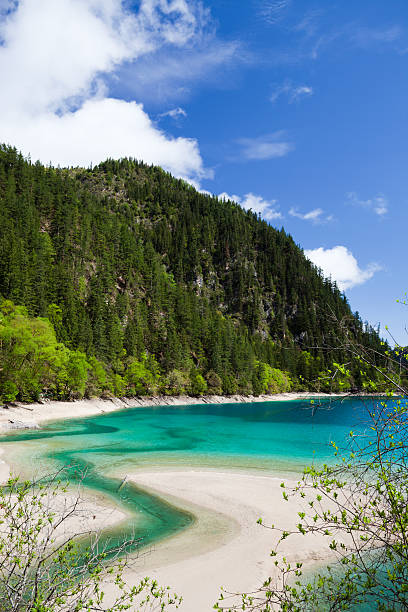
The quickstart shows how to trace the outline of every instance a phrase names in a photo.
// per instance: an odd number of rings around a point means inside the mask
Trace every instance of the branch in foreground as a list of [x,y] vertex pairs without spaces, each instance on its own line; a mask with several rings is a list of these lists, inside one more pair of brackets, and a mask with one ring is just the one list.
[[[17,478],[10,478],[7,484],[0,488],[0,609],[12,612],[117,612],[133,608],[142,611],[164,610],[170,606],[180,607],[181,598],[171,593],[169,588],[160,587],[157,582],[146,577],[135,586],[128,586],[123,579],[123,572],[131,563],[126,551],[133,549],[138,540],[132,539],[116,544],[102,541],[99,532],[94,530],[72,531],[72,519],[85,513],[78,493],[72,498],[60,479],[63,474],[59,473],[56,477],[41,479],[33,483],[28,481],[22,482]],[[113,600],[106,603],[104,587],[110,581],[114,594]]]

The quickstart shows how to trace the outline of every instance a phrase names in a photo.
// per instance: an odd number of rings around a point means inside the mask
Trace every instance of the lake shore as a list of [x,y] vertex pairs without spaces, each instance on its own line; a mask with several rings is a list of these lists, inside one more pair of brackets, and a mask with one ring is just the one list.
[[288,401],[303,399],[339,397],[343,397],[349,394],[336,394],[301,392],[299,393],[283,393],[271,395],[249,396],[238,395],[226,396],[219,396],[215,395],[195,397],[187,396],[164,396],[104,399],[97,398],[72,401],[62,401],[46,400],[41,403],[28,403],[16,402],[0,408],[0,433],[16,429],[38,428],[42,422],[62,419],[81,418],[135,407],[176,406],[206,404],[250,403],[255,402]]
[[[308,498],[289,497],[289,501],[283,500],[281,482],[286,482],[286,491],[296,485],[296,472],[287,477],[282,474],[265,472],[261,474],[250,471],[219,468],[194,468],[185,466],[179,470],[169,466],[158,469],[145,466],[140,471],[114,475],[118,477],[126,477],[137,485],[176,506],[192,513],[197,518],[191,527],[142,551],[132,570],[127,571],[125,578],[131,585],[147,575],[183,595],[183,603],[180,609],[185,612],[204,612],[210,610],[219,597],[221,585],[229,592],[249,592],[258,588],[268,576],[278,577],[270,551],[276,547],[279,532],[266,529],[256,522],[261,516],[265,525],[273,524],[280,530],[296,531],[296,526],[299,521],[298,512],[307,510]],[[175,397],[135,398],[124,400],[84,400],[76,402],[46,402],[42,404],[19,405],[3,410],[1,415],[7,431],[7,419],[25,420],[27,427],[35,427],[46,421],[90,416],[128,408],[166,405],[173,406],[209,403],[218,404],[246,402],[287,401],[302,399],[338,397],[325,394],[293,393],[256,397]],[[315,534],[306,536],[296,534],[285,540],[279,548],[279,558],[286,557],[289,562],[301,562],[307,570],[332,559],[327,537]],[[103,500],[91,497],[88,502],[89,508],[88,516],[97,516],[95,526],[103,524],[108,511],[110,525],[124,517],[120,512],[116,514],[104,507]],[[9,472],[8,466],[3,460],[0,464],[0,477],[4,482]],[[113,599],[116,591],[114,585],[108,583],[103,587],[109,598]],[[72,523],[72,534],[79,524]]]
[[[295,530],[299,521],[298,512],[303,511],[308,501],[295,497],[285,501],[282,496],[281,482],[285,481],[287,489],[296,485],[295,474],[288,478],[275,473],[226,470],[218,467],[211,469],[185,467],[177,470],[170,467],[158,469],[146,467],[140,471],[126,474],[127,478],[142,488],[157,495],[176,506],[193,513],[197,519],[191,527],[144,550],[132,570],[127,571],[125,578],[132,585],[147,574],[183,596],[183,603],[180,609],[185,612],[204,612],[210,610],[219,596],[221,585],[229,592],[248,592],[259,587],[268,576],[276,576],[275,559],[270,557],[270,551],[275,548],[280,533],[263,528],[257,521],[261,516],[266,525],[273,524],[279,529]],[[12,428],[7,426],[8,420],[24,419],[29,427],[35,427],[45,421],[90,416],[127,408],[167,405],[172,406],[209,403],[219,404],[248,402],[305,400],[332,397],[326,394],[299,393],[256,397],[176,397],[136,398],[124,400],[84,400],[76,402],[46,402],[42,404],[12,406],[2,411],[4,432]],[[289,562],[301,562],[309,569],[331,558],[327,537],[313,535],[307,537],[297,534],[285,540],[279,548],[279,558],[285,556]],[[97,516],[99,524],[104,524],[104,505],[101,499],[91,499],[88,515]],[[108,583],[103,587],[109,597],[114,598],[115,586]],[[0,463],[0,476],[4,479],[8,473],[7,463]],[[111,522],[120,521],[123,516],[119,513],[109,515]],[[73,534],[78,525],[73,524]]]
[[[184,597],[180,608],[181,612],[209,612],[219,597],[223,586],[228,593],[254,592],[270,575],[277,580],[278,573],[274,565],[275,558],[281,560],[284,555],[290,563],[301,562],[305,570],[320,566],[333,558],[329,546],[329,537],[314,534],[308,535],[294,534],[281,543],[278,556],[271,558],[270,553],[276,546],[280,532],[267,529],[256,522],[262,517],[264,525],[274,524],[278,530],[297,531],[298,512],[307,511],[308,497],[290,496],[288,501],[283,500],[281,483],[285,481],[285,491],[289,493],[298,480],[277,475],[215,469],[162,469],[143,471],[127,475],[127,479],[147,491],[157,495],[169,503],[194,514],[195,520],[192,526],[141,551],[125,572],[124,579],[130,585],[136,584],[147,575]],[[83,531],[114,526],[124,518],[123,512],[99,496],[94,497],[86,490],[80,512],[65,525],[64,537]],[[108,604],[119,594],[116,585],[108,580],[103,584]],[[56,509],[64,503],[64,496],[55,500]],[[239,602],[238,596],[227,599],[228,605]]]

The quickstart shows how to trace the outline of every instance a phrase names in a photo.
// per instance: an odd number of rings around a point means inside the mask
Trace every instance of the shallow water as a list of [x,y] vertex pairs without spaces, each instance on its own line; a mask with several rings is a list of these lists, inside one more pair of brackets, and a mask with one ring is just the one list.
[[[126,519],[102,532],[101,542],[106,548],[129,539],[139,538],[138,548],[151,544],[185,529],[194,522],[194,516],[128,482],[123,485],[123,476],[142,469],[182,469],[186,467],[256,470],[293,476],[300,473],[307,464],[335,463],[331,440],[337,443],[346,453],[350,430],[366,436],[370,433],[367,410],[382,400],[352,398],[316,400],[314,404],[306,400],[236,404],[208,404],[187,406],[139,407],[87,418],[51,422],[38,430],[14,432],[1,436],[0,441],[12,461],[13,469],[28,476],[52,473],[69,466],[66,472],[68,479],[73,482],[80,480],[85,488],[102,495],[126,510]],[[359,612],[368,612],[371,608],[370,602],[365,607],[360,605],[352,609]]]
[[125,475],[147,467],[173,468],[189,466],[230,469],[251,469],[273,471],[280,473],[300,472],[306,464],[333,462],[333,452],[330,442],[345,443],[350,429],[362,431],[365,427],[366,413],[365,403],[358,399],[330,399],[312,404],[308,401],[272,402],[236,404],[151,407],[128,409],[94,417],[53,422],[39,430],[10,433],[1,438],[2,445],[12,444],[14,463],[26,473],[52,472],[69,465],[68,478],[74,482],[81,478],[85,487],[109,497],[127,511],[128,518],[115,527],[106,531],[105,537],[114,542],[136,536],[144,546],[184,529],[193,522],[194,517],[130,483],[120,486]]

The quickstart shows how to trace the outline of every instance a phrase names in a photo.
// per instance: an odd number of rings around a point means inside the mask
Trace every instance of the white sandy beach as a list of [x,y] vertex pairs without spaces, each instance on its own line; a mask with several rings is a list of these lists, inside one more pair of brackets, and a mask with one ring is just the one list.
[[87,417],[129,408],[167,405],[172,406],[204,404],[204,403],[215,404],[264,402],[273,401],[287,401],[301,399],[332,397],[339,397],[347,394],[332,394],[304,392],[300,393],[284,393],[272,395],[250,396],[235,395],[231,396],[203,396],[199,397],[181,396],[174,397],[166,396],[103,399],[97,398],[72,401],[61,401],[47,400],[41,403],[24,404],[20,402],[5,406],[0,406],[0,433],[15,429],[30,428],[36,428],[43,422],[61,419]]
[[[59,532],[66,536],[75,533],[97,531],[108,526],[113,525],[124,519],[126,515],[123,511],[114,506],[112,503],[108,504],[106,499],[101,496],[92,496],[88,493],[84,494],[79,488],[76,492],[73,488],[71,491],[57,496],[52,500],[56,515],[60,515],[78,499],[78,508],[64,523]],[[0,485],[7,483],[8,477],[19,475],[14,473],[12,468],[4,458],[4,449],[0,449]]]

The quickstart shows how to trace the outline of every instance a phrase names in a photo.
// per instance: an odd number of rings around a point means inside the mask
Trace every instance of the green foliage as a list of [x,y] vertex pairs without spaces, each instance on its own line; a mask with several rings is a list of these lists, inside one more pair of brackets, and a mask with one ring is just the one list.
[[19,392],[19,390],[17,386],[14,382],[7,380],[2,384],[2,392],[1,396],[4,402],[12,402],[16,399]]
[[[88,361],[87,394],[91,397],[94,396],[99,397],[114,391],[114,383],[108,381],[107,373],[102,363],[94,357],[90,357]],[[121,393],[116,395],[123,395],[123,388]],[[115,375],[120,378],[120,375]]]
[[126,370],[124,379],[127,393],[129,395],[151,395],[156,394],[160,377],[158,371],[157,363],[153,356],[148,357],[145,352],[140,360],[135,359],[131,359]]
[[[48,319],[29,317],[25,308],[16,306],[9,300],[3,300],[0,304],[0,398],[4,401],[12,401],[17,398],[24,400],[38,399],[42,394],[60,398],[72,399],[84,396],[88,377],[88,371],[90,367],[85,354],[77,350],[71,350],[57,341],[54,329]],[[101,365],[98,370],[101,376]],[[94,366],[97,360],[93,360]]]
[[222,384],[223,392],[228,395],[232,395],[236,393],[239,389],[238,382],[234,376],[230,373],[224,373],[222,376]]
[[4,300],[0,305],[0,396],[7,401],[16,397],[24,400],[37,399],[42,392],[50,391],[54,394],[59,386],[59,376],[66,372],[66,390],[74,377],[78,383],[78,376],[75,370],[75,354],[57,341],[53,327],[47,319],[29,317],[25,308],[15,306],[10,300]]
[[[273,393],[290,385],[292,389],[314,388],[320,372],[333,371],[333,362],[347,363],[348,349],[333,349],[340,328],[335,320],[343,323],[357,343],[376,351],[376,367],[385,367],[381,356],[386,350],[375,331],[350,312],[345,296],[308,261],[291,237],[235,204],[204,195],[160,169],[131,159],[109,160],[92,169],[58,169],[31,163],[10,147],[0,146],[0,296],[26,308],[21,342],[28,350],[20,377],[18,360],[14,354],[16,370],[2,368],[3,399],[14,395],[17,386],[17,399],[36,399],[42,392],[51,397],[143,393],[172,393],[179,389],[200,389],[210,393]],[[29,349],[27,334],[38,333],[50,350],[48,367],[43,348]],[[354,363],[347,366],[350,371],[349,388],[362,388],[361,367]],[[189,380],[192,367],[207,383]],[[367,378],[376,385],[376,369],[367,367]],[[188,373],[188,380],[177,382],[171,372]],[[270,369],[289,373],[282,375],[271,375]],[[67,351],[79,351],[76,358]]]
[[287,373],[282,372],[282,371],[272,367],[268,364],[264,363],[257,363],[257,376],[259,383],[258,390],[259,388],[261,393],[280,393],[289,392],[291,389],[291,380]]
[[[135,542],[128,542],[109,548],[110,565],[106,564],[108,551],[100,544],[97,532],[80,533],[81,538],[88,537],[89,545],[85,548],[79,544],[76,533],[67,534],[66,525],[75,516],[83,516],[84,510],[81,500],[60,483],[59,474],[53,478],[44,479],[37,482],[20,482],[18,478],[10,478],[5,486],[0,487],[0,610],[15,612],[111,612],[135,609],[148,611],[159,610],[163,611],[169,607],[179,607],[181,599],[167,588],[160,587],[156,581],[146,577],[134,586],[127,585],[123,578],[123,573],[128,564],[125,556],[126,548]],[[115,585],[117,594],[110,603],[105,603],[103,584],[107,579]]]
[[74,395],[80,398],[84,396],[87,381],[88,379],[88,370],[89,366],[85,354],[79,351],[68,351],[67,358],[64,364],[64,366],[58,373],[56,386],[63,389],[63,395],[70,397]]
[[207,393],[211,395],[222,395],[222,381],[220,377],[217,373],[212,370],[206,373],[207,389]]
[[177,370],[171,370],[165,378],[164,385],[165,383],[165,393],[169,395],[182,395],[187,393],[190,383],[189,375],[184,372]]
[[204,395],[207,391],[207,383],[203,376],[198,372],[193,369],[190,375],[190,391],[191,395],[195,396]]

